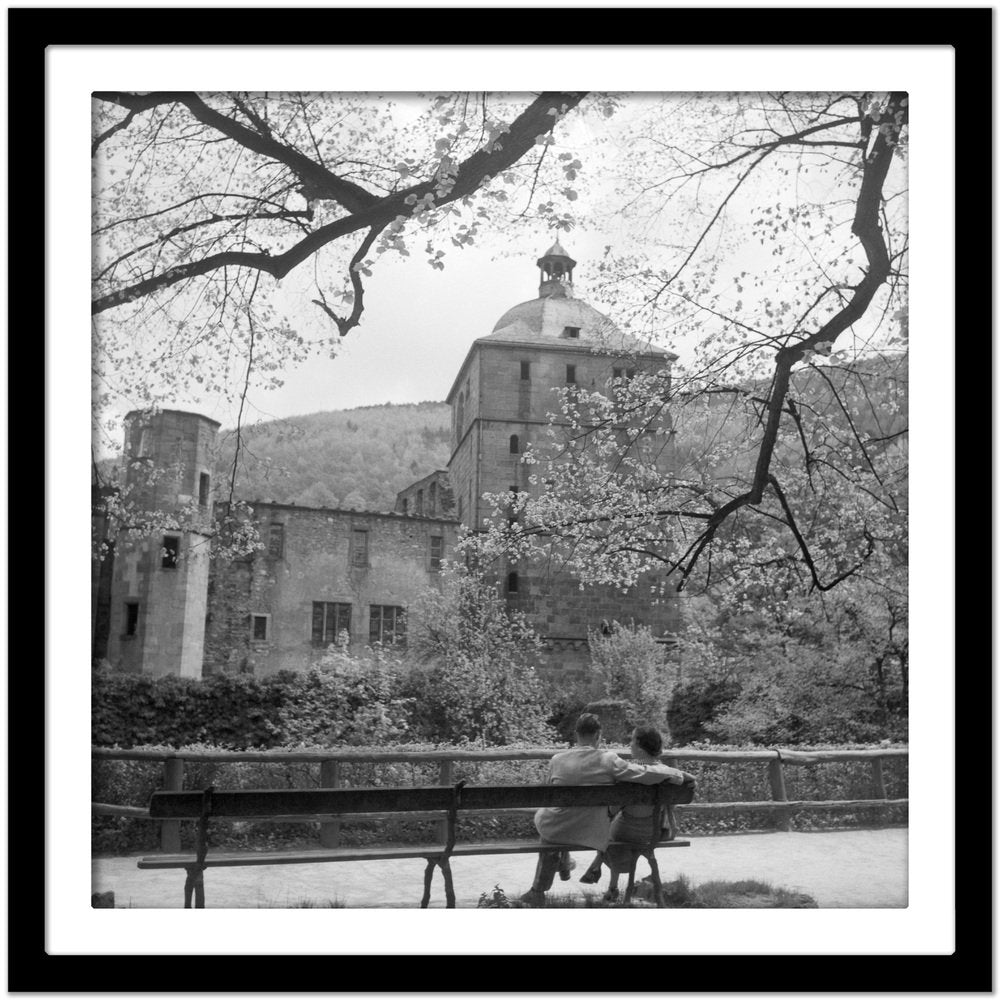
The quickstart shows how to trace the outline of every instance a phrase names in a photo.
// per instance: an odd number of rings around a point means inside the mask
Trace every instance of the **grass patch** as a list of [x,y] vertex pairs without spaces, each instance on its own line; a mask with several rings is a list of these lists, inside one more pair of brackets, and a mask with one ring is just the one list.
[[296,903],[285,903],[279,904],[269,901],[258,904],[258,908],[346,908],[346,904],[335,898],[334,900],[319,901],[303,899]]
[[[812,897],[781,888],[776,888],[765,882],[757,880],[721,881],[706,882],[694,888],[684,875],[663,884],[666,908],[814,908],[818,905]],[[481,893],[477,908],[646,908],[655,907],[652,882],[644,879],[636,883],[633,899],[627,904],[623,902],[624,884],[618,899],[610,900],[600,893],[590,892],[550,895],[540,903],[525,901],[518,896],[509,897],[498,884],[492,891]]]

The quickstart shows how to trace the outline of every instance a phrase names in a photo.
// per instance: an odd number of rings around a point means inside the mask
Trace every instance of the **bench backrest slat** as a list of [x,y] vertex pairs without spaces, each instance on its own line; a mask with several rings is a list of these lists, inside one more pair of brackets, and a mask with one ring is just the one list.
[[[219,790],[212,793],[210,816],[224,818],[311,815],[335,815],[348,813],[411,812],[447,810],[452,802],[452,786],[425,786],[342,789],[268,790]],[[613,785],[523,785],[465,786],[461,791],[461,809],[539,808],[545,806],[581,806],[622,805],[654,802],[655,787],[625,782]],[[201,816],[203,799],[201,791],[153,792],[149,806],[150,817],[156,819],[196,819]],[[679,787],[665,784],[661,792],[661,802],[671,803]]]

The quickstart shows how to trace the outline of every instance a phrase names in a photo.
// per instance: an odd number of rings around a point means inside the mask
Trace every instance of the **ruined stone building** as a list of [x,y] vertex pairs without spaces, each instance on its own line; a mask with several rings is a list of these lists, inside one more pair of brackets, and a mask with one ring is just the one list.
[[[114,552],[94,573],[94,655],[123,670],[197,677],[220,671],[269,672],[304,668],[344,631],[352,644],[405,641],[407,608],[423,591],[438,584],[442,562],[452,556],[460,525],[479,527],[490,511],[483,494],[533,490],[523,452],[551,432],[549,414],[558,408],[553,388],[569,385],[605,390],[611,379],[639,370],[663,372],[675,358],[621,333],[608,318],[574,295],[572,280],[575,263],[557,241],[536,263],[541,273],[538,297],[509,308],[488,334],[473,341],[446,398],[452,413],[451,454],[447,470],[435,470],[400,492],[392,512],[357,512],[256,501],[251,504],[265,548],[242,560],[212,560],[208,536],[195,530],[173,532]],[[582,588],[562,571],[536,566],[510,565],[496,568],[496,578],[510,606],[525,612],[544,641],[543,672],[571,679],[587,670],[587,632],[611,620],[649,625],[658,637],[678,630],[677,604],[650,601],[651,578],[625,593],[611,588]],[[187,511],[186,525],[212,515],[211,454],[219,424],[199,414],[162,410],[154,415],[130,414],[126,437],[127,485],[147,510]],[[143,466],[165,471],[150,485],[136,487]],[[95,517],[95,532],[104,531],[100,517]]]

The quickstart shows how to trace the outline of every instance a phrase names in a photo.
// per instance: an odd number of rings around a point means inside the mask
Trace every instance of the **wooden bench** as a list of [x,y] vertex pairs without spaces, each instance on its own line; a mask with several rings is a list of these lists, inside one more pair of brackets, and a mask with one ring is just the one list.
[[[567,850],[593,850],[584,846],[524,840],[457,843],[458,816],[475,812],[558,806],[588,807],[645,804],[666,808],[670,823],[666,840],[658,823],[660,808],[654,808],[648,845],[622,845],[635,851],[624,901],[632,897],[636,860],[643,855],[650,861],[656,905],[665,905],[654,852],[657,847],[687,847],[690,842],[674,839],[673,803],[690,800],[679,786],[670,784],[642,785],[625,782],[611,785],[506,785],[476,786],[460,782],[453,786],[294,790],[158,791],[151,796],[148,815],[155,820],[197,820],[197,846],[194,854],[161,854],[138,859],[139,869],[185,868],[184,907],[204,908],[204,872],[206,868],[281,864],[305,864],[421,858],[426,862],[421,908],[428,907],[434,868],[441,868],[448,909],[456,905],[449,858],[457,856],[522,854]],[[444,843],[397,846],[377,846],[266,852],[245,851],[208,853],[208,832],[211,819],[299,822],[368,814],[429,813],[446,814]]]

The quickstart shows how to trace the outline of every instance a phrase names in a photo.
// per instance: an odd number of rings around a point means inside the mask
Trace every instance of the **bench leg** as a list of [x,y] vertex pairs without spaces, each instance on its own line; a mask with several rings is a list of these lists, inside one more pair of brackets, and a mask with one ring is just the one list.
[[623,902],[627,905],[631,900],[634,892],[635,874],[639,854],[637,852],[631,852],[630,856],[627,885]]
[[424,874],[424,890],[420,906],[427,909],[429,903],[433,876],[436,861],[432,858],[428,858]]
[[439,863],[444,878],[446,902],[446,908],[456,908],[456,899],[454,890],[452,873],[450,867],[450,862],[448,858],[444,858]]
[[663,908],[666,906],[659,870],[654,851],[650,851],[646,856],[651,868],[652,881],[654,890],[654,897],[658,908]]
[[184,908],[191,908],[192,896],[193,896],[195,908],[204,908],[204,893],[203,870],[194,866],[186,868],[187,872],[184,889]]

